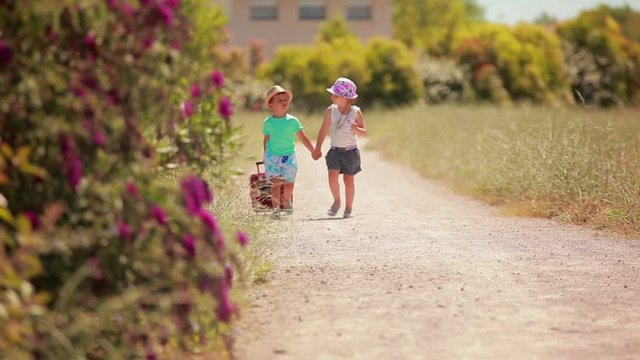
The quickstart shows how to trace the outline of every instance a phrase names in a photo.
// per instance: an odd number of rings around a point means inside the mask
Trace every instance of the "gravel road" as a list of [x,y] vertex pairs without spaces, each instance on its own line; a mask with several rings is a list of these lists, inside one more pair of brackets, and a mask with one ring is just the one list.
[[377,152],[362,151],[363,171],[355,177],[357,192],[353,219],[328,218],[325,213],[331,202],[323,159],[314,162],[303,147],[297,153],[300,165],[295,192],[295,214],[272,223],[282,231],[274,238],[273,271],[269,283],[255,287],[249,294],[252,306],[244,310],[238,325],[235,355],[240,360],[277,359],[632,359],[640,359],[640,240],[618,238],[601,232],[548,220],[505,216],[499,209],[453,193],[436,182],[425,179],[410,169],[384,161]]

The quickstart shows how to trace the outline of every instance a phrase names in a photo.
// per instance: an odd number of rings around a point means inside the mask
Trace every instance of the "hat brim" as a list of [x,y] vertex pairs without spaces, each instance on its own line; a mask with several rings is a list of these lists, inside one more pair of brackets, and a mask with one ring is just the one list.
[[293,98],[293,93],[289,90],[283,89],[280,91],[275,92],[269,96],[265,99],[265,104],[268,108],[270,102],[273,97],[279,94],[286,93],[288,96],[288,104],[290,104]]
[[356,95],[352,97],[349,97],[335,93],[331,88],[328,88],[325,90],[333,95],[337,96],[341,96],[351,100],[356,99],[358,96],[358,94],[354,94]]

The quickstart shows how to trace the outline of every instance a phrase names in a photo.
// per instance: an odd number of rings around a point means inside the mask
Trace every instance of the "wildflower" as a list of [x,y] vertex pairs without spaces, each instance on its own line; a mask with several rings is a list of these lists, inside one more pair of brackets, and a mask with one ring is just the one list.
[[178,8],[180,5],[180,1],[178,0],[165,0],[165,5],[166,5],[171,8],[174,9]]
[[103,130],[100,128],[96,126],[93,132],[92,139],[94,142],[98,147],[102,147],[104,148],[106,144],[106,136]]
[[190,175],[181,182],[181,187],[186,210],[192,215],[199,215],[202,206],[213,201],[213,196],[206,182],[197,176],[195,175]]
[[198,98],[202,95],[200,87],[196,84],[192,84],[190,89],[191,95],[194,98]]
[[246,246],[249,242],[249,238],[247,234],[246,233],[242,231],[238,231],[237,234],[237,238],[239,243],[242,247]]
[[5,66],[6,66],[12,61],[13,57],[13,51],[7,44],[0,40],[0,66],[4,67]]
[[162,5],[156,8],[157,13],[165,24],[165,25],[170,26],[172,26],[174,18],[173,10],[170,7]]
[[233,113],[232,104],[229,98],[225,96],[223,96],[220,100],[219,104],[218,111],[221,117],[225,119],[229,119]]
[[192,102],[190,101],[186,101],[182,103],[182,111],[184,116],[188,118],[192,116],[194,113],[194,106]]
[[136,184],[132,182],[127,182],[126,185],[126,189],[127,193],[133,197],[139,197],[140,193],[139,194],[139,190]]
[[131,240],[133,235],[133,232],[129,224],[123,221],[119,221],[116,225],[118,236],[125,240]]
[[231,302],[228,295],[228,287],[226,282],[219,282],[219,303],[216,309],[216,313],[219,320],[226,323],[230,322],[231,316],[234,311],[234,307]]
[[211,75],[211,78],[215,86],[220,89],[221,88],[224,86],[224,77],[222,73],[218,70],[214,70]]
[[77,151],[74,139],[69,134],[62,134],[60,137],[60,147],[63,159],[63,168],[68,181],[73,191],[76,191],[79,185],[83,175],[82,170],[83,166],[82,161]]
[[150,212],[151,214],[157,222],[161,225],[166,225],[167,223],[167,218],[166,214],[163,209],[159,206],[153,203],[150,207]]
[[228,263],[225,263],[224,267],[225,281],[230,288],[232,285],[233,274],[233,270],[232,266]]
[[213,214],[206,210],[201,208],[199,212],[199,216],[202,221],[205,225],[211,232],[212,234],[216,234],[219,230],[217,220]]
[[144,38],[142,44],[144,49],[148,49],[152,47],[155,41],[154,37],[150,36]]
[[37,214],[33,211],[26,211],[26,212],[22,214],[29,220],[32,229],[35,230],[39,229],[40,225],[40,221]]
[[185,249],[190,258],[194,257],[196,252],[195,245],[196,240],[194,236],[190,234],[188,234],[184,236],[183,241],[183,246]]
[[97,43],[95,37],[89,34],[85,36],[83,40],[83,44],[87,50],[89,54],[90,59],[96,60],[98,53]]

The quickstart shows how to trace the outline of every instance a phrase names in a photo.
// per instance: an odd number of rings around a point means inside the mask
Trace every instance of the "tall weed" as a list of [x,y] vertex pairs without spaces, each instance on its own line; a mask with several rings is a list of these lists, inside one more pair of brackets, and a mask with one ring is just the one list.
[[371,145],[391,157],[412,165],[427,176],[446,179],[461,189],[494,203],[506,205],[514,212],[537,216],[558,217],[567,221],[610,227],[627,232],[640,233],[640,111],[631,109],[610,111],[586,109],[527,107],[429,107],[421,106],[392,111],[375,111],[367,114]]

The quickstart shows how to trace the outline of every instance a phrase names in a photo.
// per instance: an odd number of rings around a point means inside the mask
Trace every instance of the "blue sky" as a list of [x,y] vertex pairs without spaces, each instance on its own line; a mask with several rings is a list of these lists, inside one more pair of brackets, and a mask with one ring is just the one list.
[[578,15],[581,11],[594,8],[599,4],[606,4],[613,7],[628,5],[637,11],[640,11],[640,0],[537,0],[477,0],[475,1],[485,9],[485,17],[492,22],[500,22],[512,25],[520,21],[524,21],[531,22],[544,11],[556,18],[560,20],[564,20],[572,18]]

